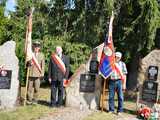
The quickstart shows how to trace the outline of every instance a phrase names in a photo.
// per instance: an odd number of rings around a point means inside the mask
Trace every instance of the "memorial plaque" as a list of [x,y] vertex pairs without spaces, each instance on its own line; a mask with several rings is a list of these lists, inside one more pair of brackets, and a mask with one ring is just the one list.
[[156,102],[158,97],[158,83],[154,81],[148,80],[149,81],[144,81],[142,93],[142,100],[148,102]]
[[90,63],[90,73],[98,73],[98,61],[94,60],[91,60]]
[[95,90],[95,80],[96,76],[97,75],[93,74],[89,73],[91,74],[81,74],[80,79],[80,92],[94,92]]
[[153,80],[156,81],[157,80],[158,72],[158,66],[149,66],[148,71],[148,78],[149,80]]
[[0,89],[10,89],[11,84],[11,80],[12,72],[11,70],[4,70],[0,71]]

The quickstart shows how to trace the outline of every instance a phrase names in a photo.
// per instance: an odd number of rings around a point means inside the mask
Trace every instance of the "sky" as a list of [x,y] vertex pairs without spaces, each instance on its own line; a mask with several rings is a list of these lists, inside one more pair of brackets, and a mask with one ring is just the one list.
[[9,11],[15,11],[15,9],[16,1],[14,0],[7,0],[6,5],[6,10]]
[[[8,16],[9,15],[9,11],[15,11],[16,0],[7,0],[6,5],[5,16]],[[66,5],[68,6],[65,6],[66,8],[71,9],[75,9],[75,2],[74,4],[75,0],[68,0],[67,4]],[[49,2],[51,0],[45,0],[45,1]]]
[[9,11],[15,11],[15,9],[16,1],[14,0],[7,0],[6,4],[6,8],[4,14],[4,15],[9,17]]

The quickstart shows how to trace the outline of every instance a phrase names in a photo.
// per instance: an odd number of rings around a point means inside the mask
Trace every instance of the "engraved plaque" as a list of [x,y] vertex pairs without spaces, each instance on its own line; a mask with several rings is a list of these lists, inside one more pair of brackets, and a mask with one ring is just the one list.
[[156,102],[158,98],[158,83],[154,81],[148,80],[146,81],[144,81],[143,85],[142,96],[142,100],[149,102]]
[[148,78],[149,80],[153,80],[156,81],[157,80],[158,72],[158,66],[149,66],[148,71]]
[[12,72],[11,70],[4,70],[0,71],[0,89],[10,89],[11,84],[11,80]]
[[91,74],[81,74],[80,79],[80,92],[94,92],[95,90],[95,80],[96,76],[97,75],[93,74],[89,73]]

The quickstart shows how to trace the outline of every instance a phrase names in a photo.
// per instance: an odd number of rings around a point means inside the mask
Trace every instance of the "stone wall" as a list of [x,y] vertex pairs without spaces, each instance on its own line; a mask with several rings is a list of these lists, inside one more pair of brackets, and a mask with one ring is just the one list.
[[11,83],[10,89],[0,89],[0,109],[11,108],[13,108],[16,104],[16,102],[18,95],[19,82],[18,77],[19,66],[18,65],[18,58],[17,58],[15,53],[16,43],[13,41],[9,41],[5,43],[1,46],[0,47],[0,65],[3,65],[3,69],[8,70],[12,70]]

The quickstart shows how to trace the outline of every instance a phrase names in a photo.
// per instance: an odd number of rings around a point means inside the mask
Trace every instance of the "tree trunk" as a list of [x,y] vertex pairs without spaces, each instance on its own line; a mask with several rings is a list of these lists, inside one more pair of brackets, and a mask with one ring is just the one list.
[[138,73],[140,58],[140,53],[137,53],[133,58],[129,64],[128,69],[128,74],[127,78],[128,76],[127,83],[127,89],[130,90],[136,90],[138,83],[137,76],[138,78]]

